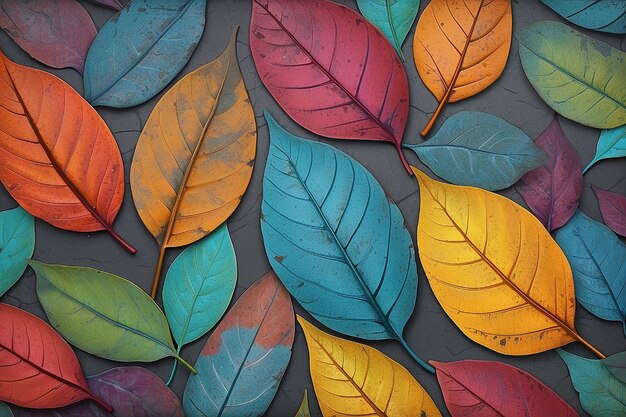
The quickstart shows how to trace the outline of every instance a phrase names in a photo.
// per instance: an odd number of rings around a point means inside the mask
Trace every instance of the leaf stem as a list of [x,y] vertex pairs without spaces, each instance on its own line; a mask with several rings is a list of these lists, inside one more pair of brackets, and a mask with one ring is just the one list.
[[402,145],[403,144],[394,142],[394,144],[399,155],[403,165],[405,169],[410,176],[414,176],[414,174],[407,161],[406,160],[402,150]]
[[[173,364],[173,367],[169,378],[166,383],[166,386],[170,386],[173,381],[177,368],[178,360],[175,360]],[[176,354],[180,356],[180,354],[181,346],[178,346],[176,352]]]
[[606,357],[605,355],[588,342],[581,336],[577,333],[575,333],[575,336],[577,340],[585,346],[600,359],[605,359]]
[[175,360],[176,359],[187,368],[188,368],[191,373],[195,375],[199,374],[198,373],[193,366],[192,366],[182,358],[179,354],[175,353],[174,356]]
[[91,393],[89,398],[101,407],[105,409],[108,413],[113,413],[114,410],[113,407],[101,400],[97,397],[92,394]]
[[419,358],[415,352],[410,348],[406,342],[403,337],[399,336],[397,340],[400,342],[405,349],[410,355],[423,369],[432,374],[435,374],[435,369],[430,365]]
[[156,299],[156,297],[158,290],[164,259],[165,252],[166,248],[164,243],[160,248],[159,256],[157,264],[157,268],[155,274],[152,287],[151,294],[152,299]]

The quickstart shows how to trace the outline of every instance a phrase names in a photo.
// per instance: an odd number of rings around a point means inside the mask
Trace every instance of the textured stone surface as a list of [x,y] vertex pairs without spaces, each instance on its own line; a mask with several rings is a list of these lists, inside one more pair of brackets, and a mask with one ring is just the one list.
[[[399,205],[414,239],[420,195],[415,180],[406,174],[393,146],[384,143],[346,142],[319,138],[300,128],[285,115],[263,86],[256,73],[248,45],[248,30],[251,6],[249,0],[209,0],[207,7],[207,25],[199,46],[187,65],[171,85],[187,73],[215,58],[226,47],[233,25],[240,25],[238,53],[243,75],[257,116],[258,130],[258,155],[252,182],[240,206],[228,222],[237,255],[239,275],[235,298],[270,269],[263,250],[259,219],[263,175],[269,140],[263,110],[268,108],[282,125],[295,134],[329,143],[354,157],[370,170],[393,200]],[[118,274],[149,290],[159,249],[135,212],[129,188],[114,228],[139,250],[136,256],[129,255],[105,233],[83,234],[60,231],[41,221],[36,221],[36,246],[34,258],[45,262],[93,267]],[[526,357],[505,357],[474,344],[461,333],[447,317],[433,296],[420,267],[417,307],[405,331],[407,341],[422,358],[449,361],[465,359],[482,359],[503,361],[524,369],[548,385],[584,415],[564,364],[554,351]],[[549,125],[553,112],[545,105],[524,76],[518,56],[518,45],[514,38],[506,70],[498,81],[482,93],[461,102],[447,105],[433,131],[437,130],[446,117],[462,110],[484,111],[504,118],[534,138]],[[277,395],[266,415],[282,417],[296,414],[304,388],[309,388],[312,416],[320,416],[308,372],[308,356],[302,331],[298,328],[290,365]],[[160,95],[140,106],[123,110],[98,108],[117,139],[125,162],[127,186],[131,159],[139,133]],[[590,216],[601,221],[597,201],[591,189],[591,184],[626,195],[626,159],[601,161],[585,175],[581,209]],[[412,61],[411,42],[413,30],[403,48],[408,61],[405,65],[411,88],[411,109],[404,142],[417,143],[419,133],[436,107],[437,102],[420,81]],[[583,336],[607,355],[626,350],[626,342],[620,324],[601,321],[578,306],[576,327]],[[402,364],[425,386],[444,414],[448,415],[435,377],[425,373],[396,342],[376,342],[371,344]],[[513,0],[513,26],[516,31],[542,19],[564,21],[538,0]],[[600,132],[561,118],[562,128],[579,153],[584,167],[592,158]],[[82,92],[82,79],[76,71],[44,68],[16,46],[4,32],[0,32],[0,47],[7,56],[19,63],[51,71]],[[44,317],[36,296],[34,273],[29,268],[24,277],[2,300]],[[78,356],[87,375],[92,375],[120,364],[97,358],[79,351]],[[81,1],[100,28],[113,14],[112,10]],[[578,29],[623,50],[626,46],[626,37]],[[142,364],[165,379],[169,376],[172,360],[164,360],[153,364]],[[207,337],[183,349],[183,356],[193,364]],[[172,388],[181,397],[187,378],[187,371],[180,366]],[[0,189],[0,210],[16,206],[4,189]],[[512,187],[501,193],[523,205],[523,201]],[[589,357],[591,353],[575,343],[566,349]],[[406,154],[408,161],[429,172],[408,150]],[[171,249],[166,257],[166,269],[180,251]],[[356,8],[356,0],[342,0],[348,6]],[[429,1],[422,0],[421,11]],[[303,314],[302,309],[296,305],[296,312]]]

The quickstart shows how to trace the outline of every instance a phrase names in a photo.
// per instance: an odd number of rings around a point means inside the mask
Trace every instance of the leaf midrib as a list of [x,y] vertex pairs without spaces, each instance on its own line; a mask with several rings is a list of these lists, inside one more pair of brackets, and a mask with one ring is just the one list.
[[189,0],[186,6],[176,15],[159,36],[155,38],[151,44],[136,58],[130,64],[113,82],[100,93],[99,93],[89,100],[92,103],[94,103],[113,88],[118,82],[136,68],[136,67],[152,50],[156,45],[182,17],[196,0]]

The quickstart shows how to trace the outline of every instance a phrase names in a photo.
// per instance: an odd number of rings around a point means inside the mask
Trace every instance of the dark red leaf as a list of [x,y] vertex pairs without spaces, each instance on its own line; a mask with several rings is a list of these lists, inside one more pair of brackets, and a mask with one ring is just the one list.
[[544,417],[548,416],[575,417],[579,414],[553,391],[544,384],[529,374],[513,366],[498,362],[466,360],[457,362],[446,363],[429,361],[435,367],[438,380],[448,409],[453,417]]
[[401,150],[401,143],[408,115],[409,99],[408,81],[403,67],[394,49],[382,33],[354,10],[326,0],[254,0],[250,30],[250,46],[257,70],[267,89],[286,112],[298,123],[316,134],[337,139],[355,139],[391,142],[395,145],[406,168],[410,172]]
[[34,1],[30,0],[3,0],[0,5],[0,27],[23,49],[35,59],[49,66],[56,68],[72,67],[82,73],[87,52],[97,32],[92,19],[83,7],[75,0]]
[[84,378],[78,359],[70,347],[52,327],[38,317],[7,304],[0,304],[0,400],[20,406],[31,408],[56,408],[87,399],[95,401],[104,407],[110,409],[108,405],[104,404],[91,393]]
[[608,191],[595,186],[591,186],[598,200],[603,220],[606,225],[619,235],[626,237],[626,197],[620,194]]
[[582,190],[582,168],[579,156],[567,139],[559,123],[556,113],[551,123],[545,131],[536,139],[535,144],[545,152],[548,157],[548,162],[543,166],[529,172],[520,179],[517,189],[531,210],[550,232],[564,225],[574,213],[578,205]]

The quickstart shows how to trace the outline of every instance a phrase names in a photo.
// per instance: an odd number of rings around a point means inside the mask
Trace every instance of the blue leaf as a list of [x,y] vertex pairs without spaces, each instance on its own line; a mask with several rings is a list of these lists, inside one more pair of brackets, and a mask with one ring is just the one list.
[[14,416],[11,410],[7,404],[0,402],[0,417],[12,417]]
[[235,254],[227,227],[223,224],[209,235],[185,249],[175,260],[168,270],[163,289],[163,303],[173,336],[179,346],[190,343],[205,335],[219,320],[225,312],[230,302],[236,285],[237,273]]
[[414,151],[420,159],[425,164],[438,176],[454,184],[479,187],[491,191],[501,190],[514,184],[527,172],[546,163],[546,156],[523,131],[500,118],[486,113],[476,112],[459,112],[448,119],[434,136],[426,142],[416,145],[403,145]]
[[603,360],[583,358],[559,349],[557,351],[566,364],[569,370],[573,386],[579,394],[581,406],[593,417],[616,417],[626,415],[626,384],[612,373],[610,364],[616,359],[621,362],[621,368],[626,365],[623,361],[626,357],[621,354],[614,355]]
[[210,336],[196,363],[198,374],[190,376],[184,391],[183,406],[187,417],[219,417],[262,416],[274,397],[290,359],[295,330],[294,313],[289,294],[272,271],[249,288],[241,297]]
[[568,223],[557,231],[555,239],[562,249],[570,263],[574,276],[576,296],[579,302],[589,311],[596,316],[605,320],[626,322],[626,245],[606,226],[589,218],[578,209]]
[[623,0],[541,0],[545,4],[567,20],[577,25],[585,28],[603,32],[621,34],[626,33],[626,2]]
[[32,256],[34,249],[35,241],[34,218],[19,206],[17,208],[0,212],[0,296],[2,296],[23,274],[27,266],[27,262]]
[[394,47],[403,62],[405,59],[401,49],[404,41],[410,31],[419,9],[420,4],[420,0],[357,0],[357,2],[360,12],[386,36]]
[[598,141],[596,153],[593,159],[583,171],[583,174],[593,166],[597,162],[604,159],[626,157],[626,125],[614,129],[602,130]]
[[86,60],[84,76],[85,97],[92,105],[124,108],[141,104],[159,93],[182,69],[189,59],[196,47],[204,30],[205,18],[206,0],[134,0],[103,26],[91,46]]
[[403,329],[415,306],[417,287],[417,276],[413,244],[399,209],[388,198],[373,176],[359,163],[330,146],[296,137],[280,127],[267,111],[265,115],[270,131],[270,149],[264,176],[261,226],[266,252],[271,265],[289,291],[309,313],[326,326],[340,333],[369,340],[396,339],[403,342]]

